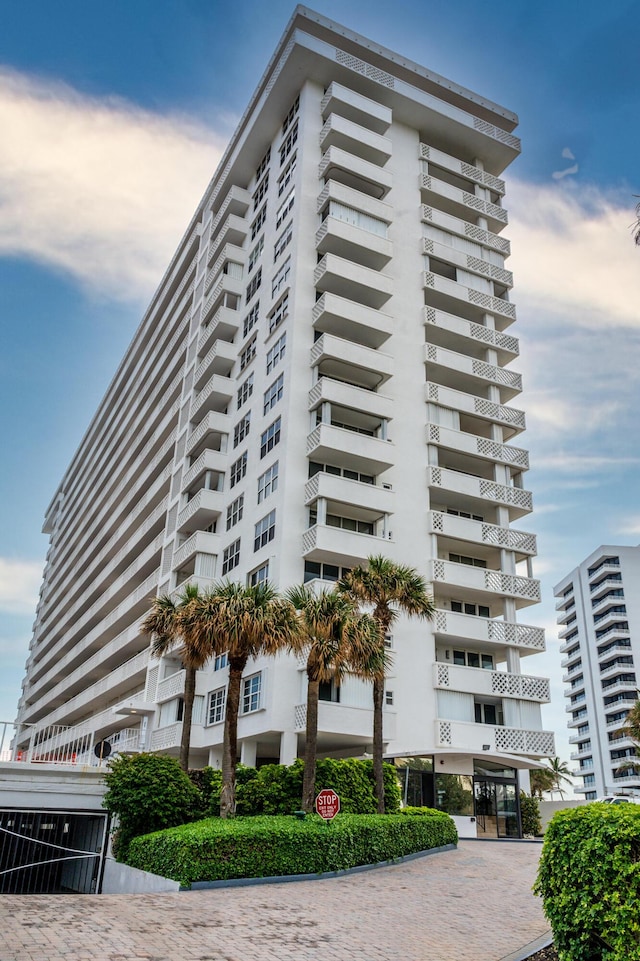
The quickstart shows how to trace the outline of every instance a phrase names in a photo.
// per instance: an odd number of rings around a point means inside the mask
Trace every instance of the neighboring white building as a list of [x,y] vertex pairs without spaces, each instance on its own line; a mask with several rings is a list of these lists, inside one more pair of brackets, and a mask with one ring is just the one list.
[[583,780],[574,790],[590,801],[605,794],[624,793],[640,794],[640,775],[626,765],[636,757],[634,742],[620,734],[627,714],[638,696],[635,663],[640,657],[640,547],[602,545],[556,586],[559,633],[565,682],[569,684],[565,691],[568,726],[573,732],[568,741],[575,747],[570,759],[578,762],[578,766],[572,773]]
[[[509,404],[521,391],[521,376],[509,366],[518,356],[511,288],[501,172],[519,153],[515,114],[303,8],[297,8],[154,298],[47,512],[45,529],[51,540],[19,711],[20,723],[71,728],[59,741],[75,738],[77,758],[98,738],[178,753],[184,676],[177,656],[155,661],[137,627],[153,596],[190,581],[205,586],[214,578],[269,580],[282,589],[302,580],[331,585],[342,571],[378,553],[417,567],[432,585],[438,611],[433,625],[401,621],[393,638],[394,664],[387,686],[385,732],[389,755],[422,755],[412,797],[444,791],[437,777],[461,775],[513,828],[517,770],[554,751],[553,734],[542,729],[540,705],[550,697],[547,679],[521,673],[521,657],[545,650],[543,629],[519,623],[520,612],[541,597],[531,566],[536,537],[512,526],[533,509],[524,481],[529,455],[513,442],[525,427],[524,413]],[[305,674],[293,658],[253,662],[244,683],[239,731],[243,762],[291,761],[301,752],[305,720]],[[320,711],[320,752],[360,755],[371,746],[370,687],[348,678],[338,690],[327,685]],[[226,677],[223,657],[198,675],[192,763],[220,763]],[[428,769],[429,785],[415,787]]]

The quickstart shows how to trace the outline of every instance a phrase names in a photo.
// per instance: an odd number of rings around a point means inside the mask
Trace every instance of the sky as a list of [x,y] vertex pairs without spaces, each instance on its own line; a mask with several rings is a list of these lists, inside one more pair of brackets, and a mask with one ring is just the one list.
[[[0,423],[3,440],[0,476],[0,720],[14,720],[47,544],[41,530],[44,513],[294,8],[288,0],[162,0],[61,0],[0,0]],[[640,252],[631,241],[636,193],[640,195],[640,87],[637,82],[637,42],[640,35],[640,4],[618,0],[605,4],[591,0],[494,0],[489,8],[473,0],[339,0],[316,0],[316,10],[518,113],[524,152],[505,173],[513,255],[507,265],[514,273],[521,357],[511,366],[524,374],[525,391],[513,404],[527,412],[528,431],[517,442],[530,450],[532,467],[525,484],[534,494],[535,512],[514,525],[539,535],[534,574],[542,580],[543,603],[522,612],[520,620],[547,628],[547,653],[525,660],[523,671],[552,678],[552,704],[543,708],[544,728],[556,731],[558,755],[569,755],[552,586],[602,543],[640,544],[640,419],[637,415],[640,376]]]

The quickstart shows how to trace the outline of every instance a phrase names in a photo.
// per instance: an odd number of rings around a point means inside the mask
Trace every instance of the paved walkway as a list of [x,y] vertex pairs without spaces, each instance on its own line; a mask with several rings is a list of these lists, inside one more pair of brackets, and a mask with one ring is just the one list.
[[539,900],[530,893],[541,848],[538,844],[460,842],[459,849],[364,873],[334,879],[192,892],[129,896],[5,896],[0,898],[0,961],[297,961],[498,961],[543,934],[547,928]]

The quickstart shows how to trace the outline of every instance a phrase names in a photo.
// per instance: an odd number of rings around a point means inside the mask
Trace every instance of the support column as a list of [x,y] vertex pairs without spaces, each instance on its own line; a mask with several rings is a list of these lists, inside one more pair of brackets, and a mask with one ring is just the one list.
[[297,759],[298,739],[297,734],[292,731],[282,731],[280,738],[280,756],[279,758],[280,764],[290,765]]
[[325,497],[319,497],[316,501],[316,524],[322,525],[326,525],[327,507],[327,502]]
[[249,767],[256,767],[257,747],[257,741],[253,740],[243,740],[241,746],[241,754],[240,763]]

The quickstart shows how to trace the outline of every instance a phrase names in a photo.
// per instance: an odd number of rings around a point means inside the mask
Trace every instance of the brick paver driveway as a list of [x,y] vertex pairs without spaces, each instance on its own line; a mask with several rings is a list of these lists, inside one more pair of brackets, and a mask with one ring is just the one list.
[[334,879],[181,893],[128,896],[5,896],[0,899],[0,961],[296,961],[497,961],[543,934],[547,928],[539,901],[530,893],[541,849],[537,843],[460,842],[459,849],[364,873]]

